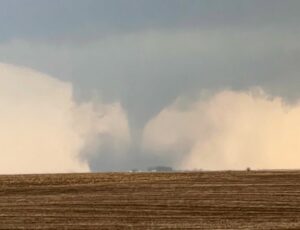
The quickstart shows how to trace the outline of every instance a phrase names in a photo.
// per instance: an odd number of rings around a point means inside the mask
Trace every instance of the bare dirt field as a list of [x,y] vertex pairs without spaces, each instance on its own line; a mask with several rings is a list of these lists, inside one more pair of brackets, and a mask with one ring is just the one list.
[[206,172],[184,173],[115,173],[81,174],[31,175],[7,176],[0,176],[0,229],[177,229],[300,229],[300,171],[247,171],[243,172]]

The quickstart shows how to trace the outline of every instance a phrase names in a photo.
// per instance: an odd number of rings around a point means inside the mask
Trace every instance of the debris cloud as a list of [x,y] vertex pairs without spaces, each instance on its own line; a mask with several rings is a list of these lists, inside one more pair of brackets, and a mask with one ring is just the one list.
[[101,139],[96,139],[104,135],[114,147],[126,146],[130,141],[129,129],[126,114],[119,102],[108,104],[90,102],[78,103],[73,99],[73,93],[72,84],[64,82],[31,69],[0,63],[0,174],[32,173],[84,172],[91,171],[87,162],[87,156],[83,154],[84,149],[95,143],[101,148]]
[[185,169],[207,169],[212,170],[235,169],[245,169],[249,167],[257,169],[294,169],[300,167],[300,103],[289,104],[282,98],[269,96],[261,89],[253,89],[246,91],[240,91],[224,90],[209,96],[202,96],[192,102],[179,98],[172,104],[163,109],[158,115],[148,122],[144,129],[143,138],[143,147],[157,154],[181,154],[181,158],[175,163],[174,167]]

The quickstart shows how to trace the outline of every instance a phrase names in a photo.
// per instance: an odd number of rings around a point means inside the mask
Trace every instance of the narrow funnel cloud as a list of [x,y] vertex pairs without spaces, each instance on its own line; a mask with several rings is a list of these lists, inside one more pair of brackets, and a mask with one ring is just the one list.
[[291,104],[287,103],[280,97],[270,97],[260,89],[245,91],[234,91],[226,90],[204,98],[200,98],[192,103],[188,103],[180,98],[171,105],[162,110],[156,117],[149,121],[144,130],[143,139],[143,147],[159,154],[174,154],[180,152],[182,157],[174,166],[183,169],[209,169],[213,170],[232,169],[244,169],[247,167],[258,169],[293,169],[300,168],[300,104]]
[[119,103],[109,104],[104,104],[88,102],[80,104],[76,103],[73,99],[73,89],[70,83],[60,81],[49,76],[30,69],[17,67],[12,65],[0,64],[0,174],[30,173],[86,172],[90,171],[87,161],[87,156],[81,154],[91,144],[100,143],[96,144],[101,147],[101,140],[97,140],[97,137],[108,136],[111,144],[118,146],[126,146],[130,140],[128,124],[126,115]]

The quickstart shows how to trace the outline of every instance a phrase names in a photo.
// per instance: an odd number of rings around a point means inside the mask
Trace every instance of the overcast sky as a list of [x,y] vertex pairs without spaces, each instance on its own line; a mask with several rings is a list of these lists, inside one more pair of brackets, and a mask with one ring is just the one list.
[[300,42],[300,1],[294,0],[141,0],[0,0],[0,62],[29,67],[74,84],[76,101],[84,101],[96,96],[107,103],[120,102],[127,113],[133,139],[128,156],[116,159],[109,146],[100,154],[94,154],[90,161],[91,168],[96,171],[103,170],[129,169],[136,166],[141,168],[158,164],[172,164],[169,158],[163,156],[159,157],[149,154],[140,148],[141,133],[146,123],[179,96],[193,97],[204,90],[220,90],[224,89],[243,90],[259,86],[272,95],[279,96],[291,101],[300,98]]

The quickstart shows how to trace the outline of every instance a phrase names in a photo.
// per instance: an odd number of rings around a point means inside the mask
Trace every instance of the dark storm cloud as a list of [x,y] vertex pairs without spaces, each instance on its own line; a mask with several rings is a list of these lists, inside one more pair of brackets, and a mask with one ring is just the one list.
[[167,0],[163,1],[157,0],[150,1],[144,0],[114,0],[110,1],[92,0],[22,0],[0,0],[0,19],[1,31],[0,36],[1,40],[12,39],[41,39],[61,41],[64,40],[70,41],[95,39],[99,36],[105,36],[112,33],[125,33],[143,30],[155,29],[164,30],[180,29],[240,27],[242,29],[246,27],[275,27],[282,26],[286,28],[294,27],[296,30],[298,23],[298,10],[300,6],[299,1],[261,0],[244,1],[232,0],[225,1],[219,0],[191,0],[187,1],[181,0]]

